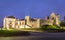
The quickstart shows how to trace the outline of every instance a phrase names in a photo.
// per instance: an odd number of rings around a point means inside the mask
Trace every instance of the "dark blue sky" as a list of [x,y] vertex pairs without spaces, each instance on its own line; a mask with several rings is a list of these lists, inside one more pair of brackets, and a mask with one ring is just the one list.
[[57,14],[58,12],[61,16],[61,21],[62,19],[65,14],[65,0],[0,0],[0,25],[3,25],[3,20],[4,16],[11,16],[12,15],[16,17],[16,18],[20,18],[21,19],[25,17],[25,15],[28,15],[32,17],[33,19],[34,17],[37,18],[35,17],[40,18],[45,18],[46,16],[51,14],[51,12],[55,12]]

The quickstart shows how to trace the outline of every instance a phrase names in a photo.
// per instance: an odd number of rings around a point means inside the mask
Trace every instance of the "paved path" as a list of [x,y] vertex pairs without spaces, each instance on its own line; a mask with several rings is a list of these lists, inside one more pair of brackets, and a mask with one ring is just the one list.
[[31,35],[29,36],[25,36],[13,37],[0,37],[0,40],[65,40],[65,32],[59,33],[54,33],[42,32],[37,32],[39,33],[35,32],[31,32]]

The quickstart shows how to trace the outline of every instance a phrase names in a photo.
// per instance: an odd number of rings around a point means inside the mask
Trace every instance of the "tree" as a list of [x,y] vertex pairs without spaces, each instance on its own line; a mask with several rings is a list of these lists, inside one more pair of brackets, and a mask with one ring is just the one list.
[[61,26],[65,26],[65,22],[61,22],[60,25]]
[[65,26],[65,15],[63,21],[61,21],[60,26]]
[[64,17],[64,22],[65,20],[65,15]]

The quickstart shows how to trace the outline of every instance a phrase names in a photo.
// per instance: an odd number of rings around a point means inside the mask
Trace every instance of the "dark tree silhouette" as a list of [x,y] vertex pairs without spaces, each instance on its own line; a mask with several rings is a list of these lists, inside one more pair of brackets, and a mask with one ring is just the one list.
[[65,15],[63,21],[61,21],[60,26],[65,26]]
[[65,26],[65,22],[61,22],[60,25],[61,26]]
[[65,15],[64,17],[64,22],[65,20]]

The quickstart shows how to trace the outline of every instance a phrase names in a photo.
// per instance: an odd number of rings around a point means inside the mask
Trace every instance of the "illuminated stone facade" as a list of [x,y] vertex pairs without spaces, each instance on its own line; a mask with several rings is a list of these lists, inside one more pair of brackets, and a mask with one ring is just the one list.
[[3,25],[4,23],[4,28],[10,29],[15,28],[39,28],[40,26],[40,19],[32,19],[28,16],[24,17],[26,18],[24,19],[19,20],[12,16],[9,16],[4,18],[4,22]]
[[32,28],[40,28],[40,19],[34,18],[36,19],[32,18],[31,18],[28,16],[25,17],[26,25],[27,25]]
[[46,18],[45,19],[41,19],[41,25],[53,25],[60,26],[60,15],[58,13],[56,16],[54,12],[52,12],[50,16],[46,16]]
[[59,14],[57,15],[56,16],[54,12],[52,12],[50,16],[46,16],[46,18],[44,19],[34,18],[30,18],[30,16],[25,16],[25,18],[20,20],[19,20],[12,16],[4,17],[4,22],[3,25],[4,23],[4,28],[10,29],[13,28],[39,28],[43,25],[54,25],[61,26],[59,25],[60,23],[60,15]]

